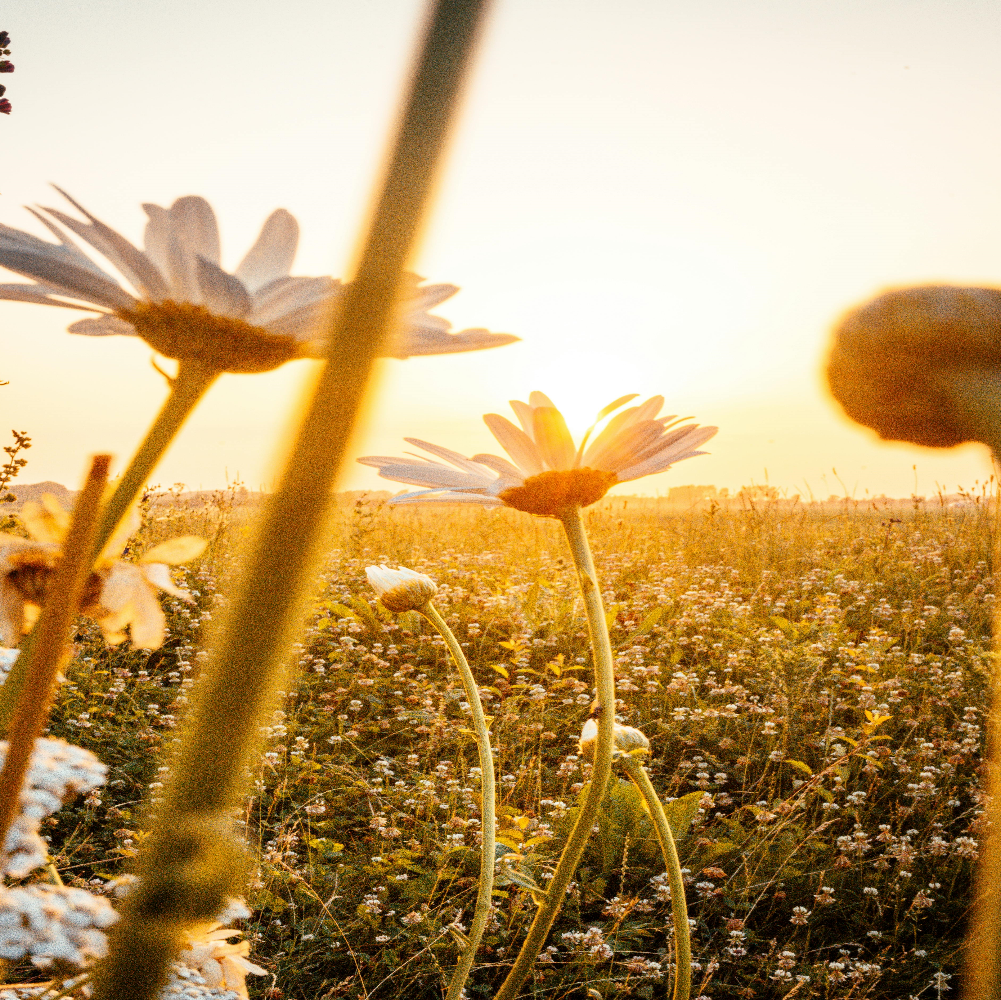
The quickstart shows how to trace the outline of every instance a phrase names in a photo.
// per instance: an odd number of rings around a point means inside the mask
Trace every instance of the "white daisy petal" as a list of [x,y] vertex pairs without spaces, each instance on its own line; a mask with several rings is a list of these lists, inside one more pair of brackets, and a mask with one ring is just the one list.
[[173,228],[173,235],[193,260],[195,256],[200,255],[216,265],[220,264],[220,243],[218,227],[215,215],[209,203],[203,198],[196,196],[186,196],[176,200],[171,207],[170,212]]
[[267,218],[257,239],[236,269],[235,274],[249,291],[254,292],[277,279],[288,276],[296,254],[300,228],[294,217],[285,209],[278,209]]
[[556,409],[555,405],[549,397],[543,393],[538,391],[533,391],[529,397],[528,405],[534,408],[544,407]]
[[[551,470],[568,470],[573,468],[576,456],[576,448],[562,414],[554,407],[537,403],[534,415],[533,438],[543,459]],[[541,397],[542,393],[534,393],[531,395]]]
[[394,505],[402,503],[442,504],[473,503],[485,506],[504,506],[503,502],[491,494],[479,494],[446,490],[428,490],[394,496],[389,502]]
[[0,284],[0,299],[11,301],[21,301],[42,304],[87,311],[93,311],[93,307],[59,300],[49,296],[64,294],[58,290],[41,284],[9,283],[11,284]]
[[517,417],[525,433],[531,437],[534,427],[533,407],[519,400],[510,400],[509,404]]
[[493,435],[527,477],[541,474],[545,468],[542,456],[533,439],[505,418],[497,414],[487,414],[482,418]]
[[521,340],[512,334],[493,333],[485,329],[470,329],[452,333],[410,328],[398,337],[387,356],[403,360],[413,356],[451,354],[473,351],[502,346]]
[[448,461],[467,472],[478,476],[482,476],[483,469],[474,461],[452,450],[418,439],[409,437],[404,439],[408,443],[420,448]]
[[136,331],[132,325],[114,315],[106,314],[100,317],[81,320],[70,325],[67,331],[73,334],[91,336],[106,336],[115,335],[136,336]]
[[196,275],[204,305],[211,311],[223,315],[243,319],[251,310],[251,297],[239,279],[229,274],[199,254],[196,258]]
[[169,566],[163,563],[152,562],[142,564],[141,570],[146,579],[157,588],[188,603],[195,603],[191,594],[175,585],[170,575]]
[[[413,297],[407,299],[405,306],[408,312],[424,312],[440,304],[453,296],[459,291],[459,287],[451,284],[439,284],[414,288]],[[415,280],[420,281],[416,276],[412,276]]]
[[503,458],[489,454],[479,454],[472,456],[474,461],[491,469],[507,480],[521,483],[526,477],[526,472],[518,468]]
[[135,300],[108,276],[67,262],[59,256],[25,250],[0,243],[0,265],[23,276],[38,279],[41,283],[51,286],[56,292],[91,302],[111,309],[128,308]]
[[96,218],[57,185],[57,190],[80,212],[89,220],[89,225],[48,207],[46,211],[108,258],[125,277],[144,297],[156,300],[163,298],[167,292],[166,282],[159,270],[142,252],[118,233]]
[[169,277],[169,245],[173,237],[173,225],[170,212],[163,207],[145,202],[142,206],[147,215],[148,219],[144,232],[144,253],[158,269],[162,275]]
[[394,481],[422,487],[458,489],[468,488],[475,489],[486,489],[494,479],[485,476],[475,477],[470,474],[435,463],[402,463],[382,466],[379,470],[380,477]]

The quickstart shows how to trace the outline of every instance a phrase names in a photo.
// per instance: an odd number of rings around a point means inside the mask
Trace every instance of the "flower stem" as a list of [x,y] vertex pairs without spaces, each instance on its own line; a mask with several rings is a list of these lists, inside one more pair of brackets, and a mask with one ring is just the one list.
[[495,778],[488,730],[476,682],[465,657],[453,633],[430,600],[421,610],[445,641],[461,675],[467,699],[471,709],[477,742],[482,782],[481,825],[482,835],[479,889],[473,918],[468,936],[468,944],[462,953],[449,985],[446,1000],[459,1000],[473,964],[476,952],[488,919],[492,902],[495,861]]
[[598,732],[591,780],[583,803],[548,887],[545,899],[540,906],[512,968],[497,994],[495,1000],[513,1000],[527,977],[562,906],[563,901],[591,833],[610,776],[614,735],[615,689],[613,658],[597,576],[579,508],[574,507],[565,511],[561,519],[578,575],[588,622],[594,659],[597,698],[600,709],[597,720]]
[[96,560],[129,509],[148,481],[149,477],[186,420],[203,396],[219,376],[219,371],[191,361],[181,361],[179,365],[177,376],[173,379],[168,397],[106,504],[95,539],[93,556]]
[[690,933],[684,885],[680,862],[673,836],[660,799],[653,786],[648,773],[640,760],[628,754],[622,754],[616,757],[643,796],[649,809],[664,858],[670,886],[676,950],[676,974],[673,1000],[689,1000],[691,985],[691,956]]
[[37,738],[44,728],[58,671],[66,661],[70,626],[77,612],[91,568],[90,555],[104,488],[110,463],[110,455],[98,455],[93,458],[88,476],[77,502],[59,563],[46,589],[45,602],[30,645],[17,659],[29,661],[25,683],[9,728],[7,753],[0,774],[0,845],[5,844],[7,834],[19,808],[21,792]]
[[295,639],[302,629],[329,520],[334,483],[376,360],[390,335],[395,306],[430,196],[487,0],[437,0],[430,12],[421,49],[355,275],[330,329],[329,352],[278,484],[260,518],[236,594],[212,642],[206,666],[183,726],[180,746],[151,831],[137,859],[138,882],[125,900],[120,921],[112,928],[108,957],[95,967],[95,1000],[153,1000],[167,981],[169,959],[178,950],[184,929],[194,922],[212,919],[223,907],[226,895],[235,894],[244,864],[232,827],[232,812],[242,796],[259,743],[260,728],[275,705]]

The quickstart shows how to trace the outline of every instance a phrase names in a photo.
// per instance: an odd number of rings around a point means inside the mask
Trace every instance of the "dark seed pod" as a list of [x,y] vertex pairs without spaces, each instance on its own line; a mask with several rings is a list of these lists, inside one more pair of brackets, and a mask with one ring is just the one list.
[[1001,289],[933,286],[890,291],[847,313],[836,327],[826,372],[833,395],[852,419],[875,430],[882,438],[935,447],[950,447],[967,441],[983,439],[959,396],[953,391],[957,378],[985,375],[1001,378]]

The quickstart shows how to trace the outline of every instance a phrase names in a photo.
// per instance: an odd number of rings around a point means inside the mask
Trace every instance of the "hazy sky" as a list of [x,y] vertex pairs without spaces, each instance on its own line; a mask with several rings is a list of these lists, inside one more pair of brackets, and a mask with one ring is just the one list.
[[[942,453],[882,444],[843,420],[825,396],[820,371],[830,324],[842,310],[886,286],[936,281],[997,284],[1001,275],[1001,61],[997,57],[1001,10],[996,2],[907,0],[497,0],[416,271],[464,290],[436,310],[456,324],[516,333],[524,342],[495,351],[384,364],[370,419],[355,453],[400,453],[404,436],[418,436],[468,452],[498,450],[479,416],[539,388],[549,393],[579,429],[600,406],[626,392],[666,395],[669,410],[721,425],[711,454],[619,490],[655,492],[692,481],[736,488],[751,481],[814,494],[930,492],[985,478],[989,465],[978,447]],[[2,10],[17,72],[4,78],[15,111],[0,122],[0,221],[44,234],[21,205],[59,203],[47,182],[59,183],[108,224],[140,242],[144,200],[166,205],[182,194],[204,194],[221,219],[224,265],[235,266],[270,210],[283,205],[299,219],[303,237],[294,273],[345,276],[424,7],[414,0],[167,0],[152,5],[131,0],[34,0]],[[63,330],[79,313],[1,302],[0,428],[17,426],[36,440],[24,479],[76,483],[89,452],[107,449],[126,460],[165,395],[147,347],[135,339],[74,337]],[[267,376],[224,376],[167,457],[156,480],[211,488],[239,475],[250,487],[267,483],[308,363],[299,362]],[[342,478],[343,488],[393,488],[359,465]]]

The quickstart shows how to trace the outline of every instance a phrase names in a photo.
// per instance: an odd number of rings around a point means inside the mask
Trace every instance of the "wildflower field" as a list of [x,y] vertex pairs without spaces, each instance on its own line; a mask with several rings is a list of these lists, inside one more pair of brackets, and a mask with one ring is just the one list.
[[[608,497],[586,511],[615,658],[618,720],[642,730],[652,743],[648,765],[678,841],[692,931],[693,997],[939,997],[953,994],[983,821],[979,775],[993,591],[993,507],[972,496],[968,503],[704,504],[688,509],[647,498]],[[267,747],[239,825],[252,849],[250,955],[268,974],[247,979],[251,994],[270,998],[441,996],[463,944],[476,898],[480,832],[480,773],[466,698],[443,641],[415,611],[393,616],[374,600],[364,567],[385,562],[413,567],[438,582],[435,603],[467,653],[488,717],[498,783],[497,873],[490,916],[466,994],[494,995],[535,911],[590,775],[577,744],[593,698],[591,653],[576,578],[558,523],[506,509],[390,507],[376,494],[340,498],[306,632],[286,681],[287,698],[266,731]],[[198,534],[211,540],[203,556],[182,568],[195,605],[167,598],[167,640],[155,651],[106,646],[96,623],[79,620],[67,682],[60,687],[49,733],[91,750],[109,767],[107,784],[44,822],[52,857],[66,884],[109,894],[144,840],[144,805],[167,778],[165,762],[216,617],[220,616],[255,509],[222,494],[200,508],[146,496],[144,527],[131,546],[133,556],[173,535]],[[550,997],[662,996],[672,977],[670,892],[652,825],[634,786],[615,772],[564,908],[522,994]]]

